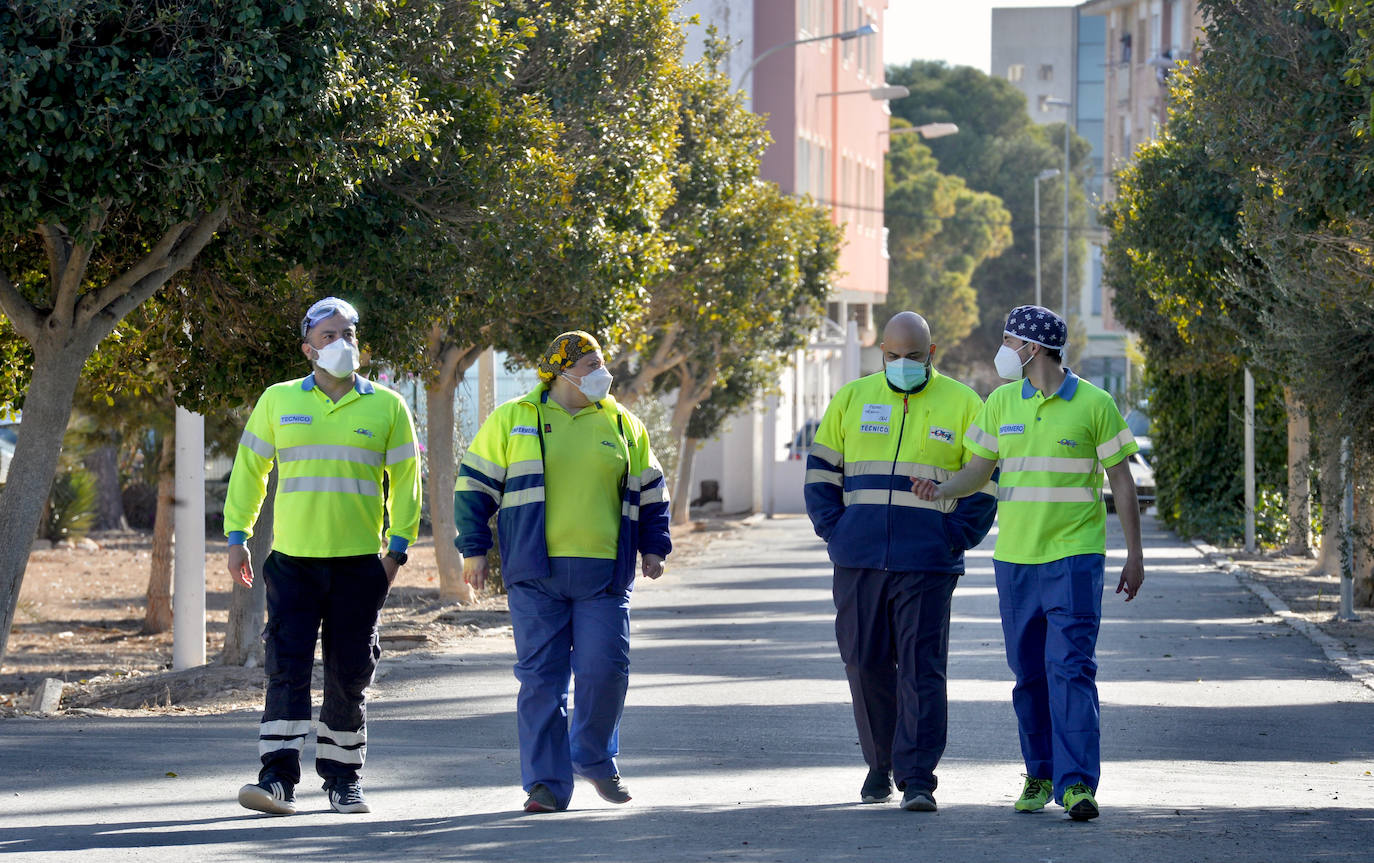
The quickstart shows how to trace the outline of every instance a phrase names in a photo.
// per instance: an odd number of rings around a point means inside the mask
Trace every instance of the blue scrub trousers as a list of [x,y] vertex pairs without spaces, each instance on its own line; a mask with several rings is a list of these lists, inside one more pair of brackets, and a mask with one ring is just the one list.
[[[560,809],[567,807],[572,794],[574,773],[593,779],[617,775],[618,731],[628,685],[629,663],[629,595],[613,587],[615,560],[550,558],[550,576],[509,584],[508,599],[517,653],[515,675],[520,684],[517,711],[522,783],[526,791],[541,783],[551,790]],[[570,677],[575,678],[575,704],[570,724],[567,711]]]
[[1100,776],[1100,721],[1096,677],[1095,647],[1100,625],[1105,556],[1087,553],[1041,564],[1017,564],[993,560],[1008,663],[1017,680],[1012,693],[1026,772],[1030,777],[1053,780],[1055,801],[1061,802],[1064,789],[1081,781],[1096,791]]
[[891,771],[898,788],[934,791],[937,785],[935,770],[946,746],[948,713],[946,677],[951,600],[959,576],[955,574],[835,567],[833,584],[837,642],[849,682],[856,724],[864,759],[871,770]]

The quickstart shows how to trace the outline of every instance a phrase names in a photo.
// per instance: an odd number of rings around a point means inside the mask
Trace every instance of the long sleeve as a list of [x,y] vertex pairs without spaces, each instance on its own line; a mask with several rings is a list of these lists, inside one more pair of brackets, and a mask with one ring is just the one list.
[[508,463],[506,452],[507,431],[504,412],[497,410],[482,425],[461,461],[455,484],[454,507],[457,534],[455,544],[465,558],[485,554],[493,544],[489,521],[499,508],[504,494]]
[[828,542],[835,526],[844,512],[843,493],[843,455],[844,447],[843,426],[846,399],[838,395],[827,408],[807,457],[804,492],[805,506],[817,536]]
[[245,539],[251,535],[266,495],[267,479],[271,472],[276,449],[269,390],[260,397],[251,414],[239,442],[228,486],[224,508],[224,528],[226,536],[239,532]]
[[390,527],[388,547],[392,550],[403,551],[417,538],[421,509],[421,484],[415,426],[408,407],[403,400],[397,399],[397,417],[391,427],[385,460],[386,469],[389,479],[389,494],[387,505]]
[[672,549],[670,530],[670,501],[663,471],[652,451],[647,432],[641,423],[635,422],[638,432],[634,449],[636,453],[643,453],[639,467],[640,485],[638,530],[638,546],[641,554],[653,554],[666,558]]

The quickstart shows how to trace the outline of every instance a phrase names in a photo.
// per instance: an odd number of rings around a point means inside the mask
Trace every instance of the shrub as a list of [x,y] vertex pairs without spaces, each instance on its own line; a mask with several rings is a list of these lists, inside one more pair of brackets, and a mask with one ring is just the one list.
[[74,469],[60,474],[55,478],[49,498],[46,517],[40,525],[40,537],[54,542],[67,541],[78,541],[87,535],[95,519],[97,503],[97,488],[94,476],[84,469]]

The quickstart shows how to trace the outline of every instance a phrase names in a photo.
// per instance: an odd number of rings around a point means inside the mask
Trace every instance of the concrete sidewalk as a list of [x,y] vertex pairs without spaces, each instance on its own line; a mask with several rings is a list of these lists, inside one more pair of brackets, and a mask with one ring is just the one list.
[[1099,649],[1104,765],[1098,821],[1069,823],[1057,808],[1022,816],[1010,809],[1022,774],[987,544],[973,553],[955,600],[950,669],[951,731],[934,815],[856,804],[864,772],[833,634],[829,565],[805,518],[771,519],[716,543],[703,558],[635,591],[632,685],[623,730],[621,768],[636,800],[615,808],[580,784],[568,813],[523,816],[515,744],[513,654],[508,638],[476,638],[456,652],[392,662],[374,691],[366,784],[373,815],[335,815],[310,779],[296,792],[303,813],[287,818],[257,817],[234,803],[235,790],[256,773],[255,713],[183,718],[10,720],[0,723],[0,849],[16,860],[245,859],[571,861],[1096,860],[1368,860],[1374,857],[1374,694],[1346,676],[1239,584],[1146,518],[1147,583],[1130,605],[1111,593],[1123,558],[1119,536],[1109,539],[1107,614]]

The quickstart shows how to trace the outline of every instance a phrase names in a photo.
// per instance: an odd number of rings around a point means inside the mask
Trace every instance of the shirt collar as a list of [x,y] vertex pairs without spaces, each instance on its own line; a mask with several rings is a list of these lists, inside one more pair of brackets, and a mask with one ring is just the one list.
[[[1065,377],[1059,388],[1053,395],[1070,402],[1075,396],[1080,379],[1070,368],[1064,366]],[[1031,399],[1038,391],[1028,379],[1023,379],[1022,394],[1022,399]]]
[[[353,390],[362,395],[375,393],[375,388],[371,381],[360,374],[355,374]],[[302,380],[301,387],[302,391],[308,391],[312,390],[317,386],[313,372]]]

